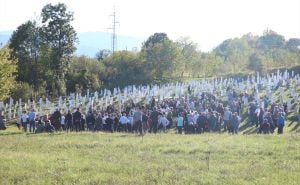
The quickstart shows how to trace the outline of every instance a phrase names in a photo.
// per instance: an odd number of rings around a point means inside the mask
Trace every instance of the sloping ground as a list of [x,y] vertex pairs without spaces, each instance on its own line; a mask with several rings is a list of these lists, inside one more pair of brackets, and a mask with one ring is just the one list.
[[[11,123],[6,131],[0,131],[0,184],[85,184],[191,184],[237,184],[250,185],[255,184],[290,185],[299,184],[300,174],[300,126],[293,117],[295,104],[293,104],[291,112],[287,116],[287,120],[283,135],[272,134],[268,135],[258,135],[254,126],[248,125],[247,117],[241,124],[241,135],[232,135],[225,133],[218,134],[178,135],[171,131],[165,134],[148,134],[141,138],[133,134],[113,133],[93,133],[89,132],[77,133],[31,134],[21,132]],[[288,95],[286,88],[284,100]],[[300,86],[296,90],[300,93]],[[278,91],[274,95],[278,98]],[[247,113],[245,108],[243,114]]]
[[0,136],[0,184],[123,184],[225,184],[241,184],[245,185],[259,184],[286,185],[299,184],[300,174],[300,134],[270,135],[239,135],[217,134],[188,135],[166,134],[148,135],[141,137],[131,134],[87,133],[72,133],[40,134],[36,135],[19,133],[6,135],[2,132]]
[[[286,123],[284,128],[284,132],[290,133],[288,132],[295,133],[300,133],[300,125],[297,121],[297,116],[295,113],[295,109],[297,102],[293,102],[291,106],[291,109],[288,113],[286,117]],[[249,122],[247,114],[247,108],[243,109],[242,116],[243,119],[240,126],[240,131],[244,134],[250,134],[257,133],[258,129],[254,126],[249,124]],[[291,98],[292,100],[292,96],[288,93],[289,88],[288,90],[287,86],[284,90],[284,95],[283,99],[286,100],[288,99],[286,98]],[[273,93],[273,96],[274,94],[277,104],[279,101],[279,92],[278,90]],[[295,88],[297,92],[300,93],[300,88],[299,86]],[[300,104],[300,100],[298,100],[298,104]]]

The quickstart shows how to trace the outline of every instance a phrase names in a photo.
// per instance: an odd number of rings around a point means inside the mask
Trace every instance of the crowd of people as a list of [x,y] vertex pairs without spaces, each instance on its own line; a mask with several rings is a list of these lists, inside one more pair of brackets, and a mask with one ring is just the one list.
[[[118,110],[112,105],[107,106],[105,111],[99,111],[91,108],[87,111],[83,112],[80,107],[73,111],[69,110],[64,114],[57,108],[55,112],[51,115],[40,115],[33,109],[29,112],[25,112],[21,115],[17,124],[20,129],[22,128],[26,132],[34,132],[32,133],[63,131],[69,132],[92,131],[121,132],[137,133],[141,135],[148,133],[166,132],[168,129],[175,128],[178,134],[192,134],[208,132],[228,132],[234,134],[238,134],[241,120],[245,120],[249,126],[253,125],[257,128],[257,132],[266,134],[273,133],[277,127],[277,133],[282,135],[286,117],[288,113],[286,104],[272,103],[266,97],[260,100],[265,104],[258,104],[255,100],[254,93],[250,94],[244,93],[239,94],[233,89],[227,89],[228,100],[217,99],[218,95],[213,93],[203,93],[198,96],[190,96],[192,90],[190,88],[186,95],[180,98],[173,98],[165,99],[159,102],[153,98],[149,104],[145,104],[141,103],[135,104],[133,102],[127,103],[124,110]],[[300,115],[297,120],[300,122]]]

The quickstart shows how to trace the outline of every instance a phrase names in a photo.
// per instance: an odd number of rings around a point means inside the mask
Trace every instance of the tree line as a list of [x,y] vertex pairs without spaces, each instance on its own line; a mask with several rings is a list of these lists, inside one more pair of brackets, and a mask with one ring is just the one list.
[[71,24],[73,20],[73,13],[67,10],[66,4],[59,3],[55,5],[47,4],[41,11],[40,20],[29,20],[18,27],[13,33],[7,46],[2,47],[0,51],[0,72],[1,77],[0,98],[4,99],[9,96],[25,98],[33,97],[66,95],[72,92],[83,92],[89,89],[94,91],[103,88],[122,87],[133,84],[154,84],[175,81],[181,81],[192,78],[214,77],[220,75],[259,73],[266,73],[269,69],[282,68],[289,68],[300,64],[300,38],[294,38],[287,40],[281,35],[271,30],[267,30],[260,36],[256,36],[249,33],[239,38],[227,39],[210,52],[202,52],[190,38],[184,37],[174,41],[169,38],[166,33],[153,33],[142,45],[140,51],[117,51],[113,53],[108,50],[101,50],[92,58],[85,56],[75,56],[74,53],[76,49],[75,45],[78,41],[76,32]]

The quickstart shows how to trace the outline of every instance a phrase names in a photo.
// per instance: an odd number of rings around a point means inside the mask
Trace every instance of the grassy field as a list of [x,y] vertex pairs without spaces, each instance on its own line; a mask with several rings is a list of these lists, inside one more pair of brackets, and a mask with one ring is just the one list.
[[11,126],[7,131],[0,131],[0,184],[93,184],[204,184],[247,184],[251,185],[256,184],[278,185],[299,184],[300,180],[300,134],[286,127],[284,135],[258,135],[254,134],[248,135],[209,134],[197,135],[179,135],[172,133],[152,135],[148,134],[142,137],[131,134],[87,133],[78,133],[32,134],[26,134],[18,131]]
[[[48,184],[91,184],[131,184],[135,185],[142,184],[199,184],[228,184],[233,185],[237,184],[248,185],[260,184],[273,185],[300,185],[300,125],[295,121],[293,112],[295,105],[293,103],[291,112],[287,116],[287,120],[283,135],[257,135],[257,128],[248,124],[248,119],[243,119],[240,128],[240,135],[230,135],[226,133],[216,134],[188,135],[177,135],[172,131],[166,134],[148,134],[142,137],[131,134],[113,133],[91,133],[87,132],[79,133],[31,134],[27,134],[20,131],[13,125],[9,125],[7,130],[0,132],[0,185],[13,184],[43,185]],[[285,92],[285,99],[291,97]],[[296,91],[300,92],[300,87],[297,87]],[[274,96],[279,96],[277,91]],[[243,110],[244,115],[247,110]]]

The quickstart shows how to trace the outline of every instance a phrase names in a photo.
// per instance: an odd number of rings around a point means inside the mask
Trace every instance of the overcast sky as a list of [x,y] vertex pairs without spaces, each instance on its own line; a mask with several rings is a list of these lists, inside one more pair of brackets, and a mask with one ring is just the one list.
[[56,4],[57,2],[61,2],[65,3],[70,11],[74,12],[74,20],[73,24],[77,32],[96,31],[110,32],[109,28],[112,24],[112,19],[111,15],[115,7],[117,18],[119,24],[116,31],[119,34],[146,38],[156,32],[166,32],[171,39],[175,40],[182,36],[188,36],[199,45],[200,49],[204,51],[208,51],[219,44],[224,40],[230,38],[239,37],[247,33],[251,32],[256,35],[261,35],[267,28],[275,31],[285,36],[286,39],[293,38],[300,38],[300,0],[59,0],[0,0],[0,31],[15,30],[18,26],[26,21],[31,19],[40,14],[42,7],[48,3]]

